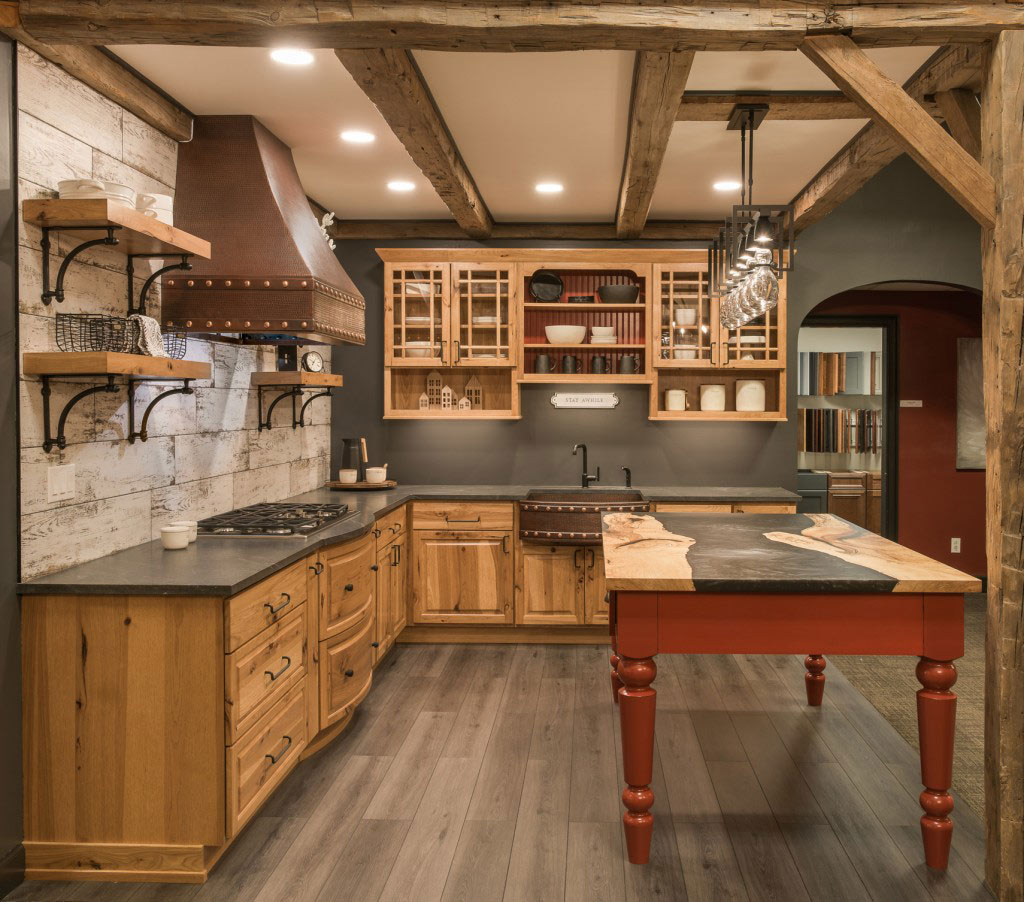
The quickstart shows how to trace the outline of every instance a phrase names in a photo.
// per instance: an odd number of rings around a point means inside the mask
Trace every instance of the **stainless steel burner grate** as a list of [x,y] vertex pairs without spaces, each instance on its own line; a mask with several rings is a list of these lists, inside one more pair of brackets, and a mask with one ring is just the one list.
[[307,536],[325,528],[348,514],[348,504],[265,503],[253,505],[201,520],[198,524],[199,535],[228,536]]

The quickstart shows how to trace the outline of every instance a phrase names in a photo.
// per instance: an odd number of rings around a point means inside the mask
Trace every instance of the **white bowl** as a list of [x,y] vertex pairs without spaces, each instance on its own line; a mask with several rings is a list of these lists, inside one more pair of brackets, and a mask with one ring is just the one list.
[[160,531],[160,538],[163,548],[167,550],[180,550],[188,547],[190,531],[189,527],[183,526],[163,526]]
[[591,331],[593,335],[614,335],[616,327],[614,326],[592,326]]
[[382,483],[386,481],[387,477],[387,466],[383,467],[368,467],[366,470],[366,481],[370,483]]
[[197,521],[191,520],[180,520],[178,521],[172,521],[169,525],[173,527],[181,526],[187,528],[189,531],[189,543],[195,542],[197,539],[198,531],[197,533],[198,525]]
[[340,469],[338,472],[338,482],[345,484],[353,484],[357,482],[358,471],[355,469]]
[[75,180],[65,180],[58,183],[58,194],[61,199],[107,199],[133,207],[136,205],[136,192],[127,185],[95,179],[77,179]]
[[695,346],[684,346],[673,349],[673,359],[696,359],[697,355],[697,350]]
[[676,307],[674,313],[674,321],[677,326],[688,325],[694,325],[696,322],[696,316],[697,312],[695,308],[685,307]]
[[424,358],[432,356],[433,352],[433,346],[431,342],[427,341],[410,341],[406,343],[404,356],[411,358]]
[[582,344],[586,336],[587,330],[587,326],[563,325],[545,326],[545,334],[548,342],[553,345],[575,345]]

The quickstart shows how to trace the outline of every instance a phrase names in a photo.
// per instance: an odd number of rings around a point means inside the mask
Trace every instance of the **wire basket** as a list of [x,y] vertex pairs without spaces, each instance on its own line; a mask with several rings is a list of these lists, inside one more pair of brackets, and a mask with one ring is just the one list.
[[66,352],[92,352],[96,351],[126,353],[134,351],[136,344],[136,331],[133,324],[126,318],[99,314],[83,314],[57,313],[55,320],[56,343],[60,350]]
[[162,334],[164,349],[170,359],[184,359],[187,348],[187,335],[185,331],[181,330],[164,329]]

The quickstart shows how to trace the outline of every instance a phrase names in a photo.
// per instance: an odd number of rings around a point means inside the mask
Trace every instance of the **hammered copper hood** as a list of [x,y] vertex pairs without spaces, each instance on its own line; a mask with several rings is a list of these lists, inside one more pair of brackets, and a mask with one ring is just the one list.
[[211,241],[213,252],[210,260],[193,260],[191,272],[164,277],[162,296],[162,320],[169,326],[202,333],[241,333],[251,340],[363,344],[365,340],[365,301],[341,265],[323,235],[300,182],[290,149],[252,116],[200,116],[195,118],[193,141],[179,145],[174,210],[176,226]]

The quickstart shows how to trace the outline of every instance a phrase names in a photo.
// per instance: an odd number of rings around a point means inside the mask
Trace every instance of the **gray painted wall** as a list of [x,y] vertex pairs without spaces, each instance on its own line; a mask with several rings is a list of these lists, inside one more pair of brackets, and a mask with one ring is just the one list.
[[[456,423],[451,422],[383,421],[383,266],[373,249],[380,246],[425,247],[549,246],[552,242],[406,241],[339,241],[336,254],[367,299],[367,346],[336,350],[333,369],[344,374],[345,386],[333,399],[333,470],[339,468],[341,437],[366,435],[372,462],[389,462],[389,475],[404,483],[572,483],[578,479],[580,461],[569,453],[574,442],[587,442],[592,466],[602,466],[602,486],[620,483],[619,465],[631,466],[636,484],[795,485],[797,423],[652,423],[647,420],[647,386],[617,386],[620,407],[607,411],[554,410],[549,401],[553,386],[527,386],[523,392],[521,421]],[[980,242],[978,226],[908,158],[900,157],[834,213],[799,236],[796,268],[790,277],[788,333],[791,371],[797,355],[796,333],[805,315],[822,300],[845,290],[876,281],[917,280],[948,282],[980,289]],[[562,247],[660,247],[685,245],[667,242],[557,242]],[[789,379],[789,410],[796,409],[796,379]]]
[[21,711],[19,611],[15,587],[18,576],[18,513],[17,490],[18,452],[17,412],[18,408],[17,352],[16,255],[17,241],[16,196],[17,181],[14,174],[12,95],[13,65],[12,57],[13,43],[0,38],[0,420],[5,426],[0,432],[0,607],[0,736],[4,737],[0,745],[0,896],[20,878],[20,846],[22,838],[21,751]]

